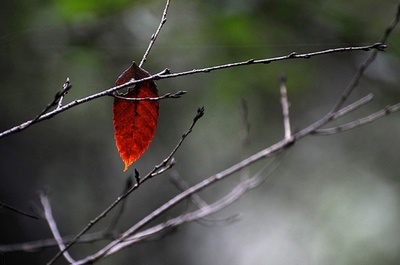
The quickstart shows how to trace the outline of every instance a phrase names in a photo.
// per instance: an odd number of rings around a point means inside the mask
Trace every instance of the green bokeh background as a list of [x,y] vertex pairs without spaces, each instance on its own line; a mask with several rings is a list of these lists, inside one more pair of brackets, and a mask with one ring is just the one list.
[[[193,184],[280,140],[283,132],[277,79],[282,73],[286,74],[293,130],[299,130],[319,118],[332,107],[368,53],[356,52],[229,69],[209,73],[157,81],[160,94],[182,90],[189,91],[182,99],[161,101],[157,133],[148,151],[125,173],[114,143],[110,97],[104,97],[79,106],[17,134],[0,139],[0,200],[30,213],[39,206],[37,191],[48,188],[55,218],[62,235],[75,234],[117,198],[135,167],[143,176],[170,152],[190,124],[199,106],[204,106],[206,113],[176,155],[177,164],[172,171],[149,181],[129,197],[117,230],[123,231],[179,192],[169,179],[169,174],[178,174]],[[134,246],[98,263],[109,264],[398,264],[400,260],[400,167],[399,114],[393,114],[364,127],[329,137],[307,137],[296,144],[278,168],[263,185],[211,219],[222,219],[241,212],[241,220],[233,224],[197,223],[185,225],[161,238]],[[64,102],[69,102],[111,87],[120,73],[134,60],[140,62],[152,34],[157,28],[165,1],[90,0],[20,1],[0,1],[0,131],[5,130],[33,118],[49,103],[68,76],[73,86]],[[199,0],[185,1],[179,0],[171,3],[167,21],[144,67],[149,72],[156,73],[168,67],[175,72],[245,60],[267,58],[297,52],[308,52],[337,47],[365,45],[377,42],[395,15],[397,1],[327,1]],[[354,100],[373,92],[376,100],[342,121],[349,121],[400,101],[400,30],[396,29],[389,40],[387,51],[379,55],[350,100]],[[0,210],[0,244],[27,242],[52,237],[45,221],[32,220],[5,210]],[[3,264],[44,264],[57,252],[55,247],[35,253],[0,253]],[[206,201],[211,202],[237,183],[240,176],[234,177],[200,194]],[[242,98],[248,103],[250,128],[250,145],[243,146]],[[85,257],[103,246],[105,241],[75,246],[70,253],[75,257]],[[164,220],[187,209],[184,203],[159,219]],[[254,174],[269,161],[262,161],[249,168],[248,174]],[[101,230],[110,222],[112,214],[92,230]]]

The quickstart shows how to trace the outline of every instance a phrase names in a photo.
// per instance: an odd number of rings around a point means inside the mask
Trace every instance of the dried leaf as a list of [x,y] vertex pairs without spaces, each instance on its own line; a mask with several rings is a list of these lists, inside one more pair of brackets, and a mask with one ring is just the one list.
[[[156,131],[158,117],[159,101],[144,100],[136,101],[126,100],[115,97],[113,105],[113,112],[114,134],[118,151],[125,165],[124,171],[144,153],[149,146]],[[153,81],[146,81],[129,88],[127,93],[119,96],[126,98],[153,98],[158,97],[158,91],[156,85]],[[117,78],[116,85],[121,85],[133,79],[139,80],[151,75],[139,67],[134,63]]]

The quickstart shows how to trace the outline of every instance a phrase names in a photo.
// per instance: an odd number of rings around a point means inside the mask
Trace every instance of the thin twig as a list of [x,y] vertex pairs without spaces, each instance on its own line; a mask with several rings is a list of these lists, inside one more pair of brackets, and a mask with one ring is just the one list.
[[[242,98],[241,100],[240,109],[240,115],[242,127],[240,135],[241,145],[241,158],[243,159],[248,156],[248,152],[250,145],[250,133],[251,125],[249,119],[249,112],[248,105],[246,100]],[[250,171],[248,168],[244,168],[241,172],[241,178],[243,179],[247,179],[250,175]]]
[[342,125],[331,128],[318,129],[313,133],[314,135],[323,136],[335,134],[341,132],[342,132],[362,126],[372,122],[380,118],[400,110],[400,103],[394,105],[388,106],[383,109],[379,111],[362,118],[356,120]]
[[153,177],[162,173],[164,171],[160,171],[160,169],[164,168],[168,163],[170,161],[173,159],[173,155],[175,154],[182,144],[183,142],[186,138],[192,131],[195,125],[200,118],[203,117],[204,113],[204,107],[200,107],[197,109],[197,113],[196,115],[193,119],[193,121],[191,125],[187,131],[183,134],[180,140],[173,150],[171,152],[160,164],[156,166],[152,172],[146,176],[144,180],[148,178]]
[[66,81],[63,86],[63,89],[60,95],[58,103],[57,108],[61,108],[63,103],[63,100],[65,96],[72,87],[72,85],[70,83],[70,79],[67,77]]
[[221,65],[199,69],[193,69],[193,70],[176,73],[169,73],[169,69],[166,69],[158,73],[139,80],[132,80],[119,86],[115,86],[101,92],[79,99],[75,100],[52,111],[47,112],[34,119],[13,127],[0,133],[0,138],[13,134],[26,129],[36,123],[53,117],[69,109],[98,98],[111,95],[116,91],[125,88],[130,87],[138,83],[145,82],[145,81],[175,78],[183,76],[209,72],[224,69],[249,65],[256,64],[267,64],[280,61],[295,59],[307,59],[312,57],[335,53],[358,51],[368,51],[372,49],[381,51],[385,49],[387,46],[377,42],[376,44],[364,46],[339,48],[300,54],[294,53],[284,56],[258,60],[251,59],[246,61]]
[[242,147],[244,148],[248,148],[250,144],[250,133],[251,125],[249,119],[249,112],[248,105],[246,100],[242,98],[240,102],[240,115],[242,127],[241,133],[241,137]]
[[[230,224],[238,221],[240,216],[240,214],[235,214],[225,218],[215,219],[216,218],[210,219],[204,218],[197,220],[196,221],[201,224],[209,226],[212,226],[224,224]],[[170,179],[173,184],[182,192],[190,187],[189,183],[182,178],[176,171],[175,174],[171,175]],[[197,194],[191,194],[190,199],[194,205],[198,208],[206,207],[209,205]]]
[[170,0],[167,0],[166,3],[161,20],[157,29],[155,33],[151,36],[149,44],[147,49],[143,56],[143,57],[139,65],[139,67],[143,67],[142,66],[147,59],[147,57],[155,42],[164,24],[166,23],[167,19],[167,14],[170,3]]
[[67,244],[65,248],[57,253],[47,264],[50,265],[54,263],[63,253],[78,241],[80,237],[86,233],[94,225],[102,219],[123,200],[130,194],[146,181],[151,178],[162,173],[167,169],[171,168],[174,164],[173,156],[178,150],[186,138],[192,131],[194,127],[197,122],[204,114],[204,108],[202,107],[197,110],[197,113],[193,120],[193,121],[189,128],[182,136],[180,140],[169,155],[159,164],[154,167],[145,177],[136,179],[140,180],[134,185],[125,193],[119,197],[99,215],[88,223],[84,229],[77,234],[71,242]]
[[0,208],[4,208],[17,213],[25,216],[28,217],[35,219],[39,219],[39,218],[35,216],[24,212],[15,208],[0,201]]
[[[119,206],[118,210],[115,214],[112,220],[106,229],[106,231],[112,231],[116,226],[124,211],[125,207],[127,201],[125,199]],[[125,183],[122,195],[126,193],[128,190],[132,188],[133,184],[133,179],[132,175],[129,175]]]
[[58,109],[62,107],[62,101],[64,97],[72,87],[72,86],[68,77],[63,85],[63,86],[62,90],[58,91],[55,95],[53,101],[48,104],[32,121],[34,123],[36,122],[46,113],[53,107],[57,105],[57,108],[55,109]]
[[[36,252],[49,247],[58,246],[57,241],[53,238],[44,239],[35,241],[20,243],[4,245],[0,245],[0,253],[11,252],[23,251],[28,252]],[[112,231],[108,232],[101,231],[83,235],[78,241],[77,243],[90,243],[99,241],[104,240],[112,240],[117,238],[117,233]],[[64,243],[68,243],[73,240],[74,236],[65,236],[61,238]]]
[[334,113],[330,112],[323,117],[319,120],[315,122],[311,125],[304,129],[298,132],[293,135],[293,142],[298,139],[314,133],[314,132],[330,122],[335,120],[365,105],[370,102],[373,98],[371,94],[368,95],[341,109]]
[[[361,107],[372,101],[373,97],[373,95],[372,94],[368,94],[368,95],[362,98],[343,108],[334,113],[330,112],[318,121],[315,123],[319,125],[323,124],[327,124],[330,121],[336,120]],[[306,131],[303,133],[310,134],[315,134],[316,131],[320,129],[323,125],[319,126],[312,131]],[[296,134],[296,135],[300,133],[300,132]]]
[[336,119],[338,119],[343,116],[348,114],[348,113],[353,111],[365,105],[370,102],[374,99],[374,97],[372,93],[371,93],[367,95],[360,99],[359,99],[351,104],[348,105],[337,111],[333,114],[333,118]]
[[280,93],[281,97],[282,113],[283,117],[284,133],[284,138],[288,141],[291,137],[291,129],[289,113],[289,106],[290,106],[287,95],[286,82],[286,76],[282,75],[279,80]]
[[[333,113],[340,109],[351,93],[358,85],[367,68],[368,68],[375,59],[380,49],[374,49],[363,64],[361,64],[349,85],[347,87],[344,91],[339,99],[330,112]],[[379,43],[386,47],[387,40],[394,29],[397,25],[400,19],[400,2],[397,7],[396,14],[392,22],[385,31],[385,32],[381,38]]]
[[[186,181],[176,172],[173,173],[175,174],[171,174],[170,179],[171,181],[181,192],[189,188],[190,187],[187,181]],[[199,195],[195,194],[193,194],[190,198],[193,204],[197,206],[199,208],[205,207],[208,205]]]
[[[316,123],[322,124],[323,123],[327,124],[330,120],[331,121],[338,119],[359,108],[363,106],[372,101],[373,97],[373,95],[372,94],[368,94],[368,95],[362,98],[343,108],[334,113],[330,112],[318,121]],[[303,132],[309,134],[307,133],[315,134],[323,125],[310,132],[309,131]]]
[[43,207],[46,220],[47,221],[54,238],[56,240],[60,250],[62,251],[63,255],[65,258],[69,263],[74,263],[75,261],[74,260],[66,250],[65,246],[54,219],[52,213],[51,207],[47,196],[44,192],[40,192],[40,200],[42,204]]

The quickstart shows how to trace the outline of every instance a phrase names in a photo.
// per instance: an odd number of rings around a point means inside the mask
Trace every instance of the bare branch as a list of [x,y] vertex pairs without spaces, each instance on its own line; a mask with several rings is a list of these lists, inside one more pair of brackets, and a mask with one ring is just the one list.
[[367,96],[363,98],[342,109],[341,109],[334,113],[329,113],[327,114],[319,120],[315,122],[306,128],[298,132],[293,135],[293,138],[297,140],[297,139],[302,138],[310,134],[313,134],[314,132],[330,122],[331,121],[335,120],[344,115],[349,113],[354,110],[366,104],[370,101],[370,96]]
[[39,218],[35,216],[24,212],[15,208],[16,207],[13,207],[0,201],[0,208],[4,208],[19,214],[35,219],[37,219]]
[[[298,140],[303,137],[308,135],[332,120],[339,118],[347,114],[364,105],[372,100],[372,95],[367,95],[367,96],[340,110],[330,119],[326,117],[330,116],[328,115],[312,124],[295,134],[293,138],[289,141],[285,139],[270,147],[265,149],[260,152],[221,172],[209,178],[187,190],[186,190],[162,207],[155,211],[149,216],[145,218],[134,226],[130,232],[131,235],[152,220],[160,215],[174,205],[186,198],[206,187],[230,175],[262,158],[271,156],[275,153],[288,147],[293,143],[294,139]],[[388,108],[392,111],[398,110],[400,107],[396,105],[392,108]],[[95,224],[98,220],[97,218],[89,224]],[[76,236],[71,242],[77,242]],[[85,235],[78,241],[85,240]],[[159,165],[160,168],[164,162]],[[121,196],[118,200],[122,200]]]
[[373,100],[374,98],[373,94],[370,93],[362,98],[345,107],[335,112],[333,116],[334,119],[338,119],[343,116],[365,105]]
[[[197,220],[197,222],[203,225],[212,226],[224,224],[230,224],[238,221],[239,219],[240,214],[234,214],[234,215],[223,218],[218,219],[212,218],[214,219],[208,219],[204,218]],[[170,179],[173,184],[182,192],[187,189],[190,188],[189,183],[182,178],[177,172],[173,172],[175,173],[171,175]],[[192,194],[190,197],[191,202],[199,208],[205,207],[209,205],[197,194]]]
[[373,94],[370,94],[366,96],[347,106],[333,113],[330,112],[322,118],[314,123],[313,125],[303,130],[296,133],[295,137],[303,137],[309,134],[312,134],[323,126],[330,122],[331,121],[335,120],[363,106],[370,102],[373,98]]
[[[182,224],[203,218],[224,208],[231,204],[241,197],[245,192],[258,186],[277,169],[279,163],[271,164],[275,160],[268,163],[254,176],[241,182],[226,195],[212,204],[208,205],[205,205],[199,209],[192,212],[186,213],[140,232],[136,233],[139,229],[152,220],[181,201],[180,194],[166,203],[146,217],[140,222],[123,233],[119,239],[115,240],[96,253],[81,260],[74,263],[74,265],[89,264],[95,261],[113,254],[126,247],[149,238],[164,231],[169,228],[178,226]],[[182,192],[186,194],[185,198],[194,195],[197,191],[191,188],[190,188]],[[269,169],[267,173],[263,174],[266,169]]]
[[181,76],[191,75],[201,73],[207,73],[213,71],[230,68],[255,64],[267,64],[280,61],[295,59],[307,59],[312,57],[335,53],[358,51],[368,51],[372,49],[381,51],[386,49],[386,45],[377,42],[376,44],[364,46],[339,48],[308,53],[298,54],[294,52],[288,55],[266,59],[256,60],[252,59],[245,61],[198,69],[176,73],[169,73],[169,69],[166,69],[157,74],[138,80],[132,80],[124,84],[117,86],[115,86],[101,92],[79,99],[75,100],[52,111],[46,113],[32,120],[30,120],[0,133],[0,138],[19,132],[38,122],[51,118],[69,109],[101,97],[112,95],[115,91],[135,85],[135,84],[151,80],[156,80],[180,77]]
[[[170,179],[171,181],[181,192],[189,188],[190,188],[189,184],[176,172],[170,176]],[[199,208],[205,207],[208,205],[199,195],[195,194],[193,194],[190,198],[193,204],[197,206]]]
[[108,255],[112,248],[121,242],[125,240],[125,236],[129,236],[137,232],[141,228],[173,206],[177,204],[189,196],[231,175],[261,159],[269,157],[289,147],[297,140],[306,136],[333,120],[349,112],[366,103],[369,96],[352,104],[351,107],[347,107],[340,111],[340,115],[327,114],[326,116],[293,135],[288,139],[284,139],[277,143],[247,158],[227,169],[206,179],[181,193],[143,219],[125,232],[119,240],[120,242],[114,241],[114,244],[110,243],[107,248],[104,248],[101,252],[97,252],[99,256]]
[[192,131],[194,127],[197,122],[204,114],[204,107],[199,107],[201,108],[198,108],[196,116],[195,116],[191,125],[187,131],[183,134],[180,140],[173,150],[172,151],[163,162],[156,166],[152,173],[148,174],[148,178],[153,177],[162,173],[159,169],[161,169],[167,165],[169,161],[171,161],[174,155],[180,147],[186,138]]
[[[181,193],[143,219],[128,230],[121,236],[121,238],[111,243],[96,254],[85,259],[85,262],[89,262],[111,254],[115,251],[132,244],[132,242],[126,242],[129,240],[142,240],[150,235],[142,232],[130,237],[141,228],[184,199],[194,194],[218,181],[223,179],[233,174],[259,160],[263,158],[269,157],[291,146],[295,141],[308,135],[331,121],[336,119],[352,111],[365,104],[371,100],[371,95],[369,95],[344,108],[333,114],[329,114],[295,134],[288,139],[284,139],[277,143],[261,151],[231,167],[217,174],[210,177]],[[165,224],[160,224],[160,227],[153,227],[151,234],[157,233],[169,226]],[[184,219],[188,221],[194,220],[187,216],[194,213],[188,213]],[[215,204],[206,206],[207,208],[211,208]],[[259,182],[255,182],[253,186],[257,186]],[[76,264],[85,264],[80,261]]]
[[370,123],[380,118],[400,110],[400,103],[394,105],[388,106],[381,110],[365,117],[356,120],[336,127],[316,130],[314,133],[316,135],[323,136],[330,135],[349,130]]
[[193,120],[193,121],[188,130],[182,136],[179,142],[168,156],[159,164],[154,167],[145,177],[141,179],[137,176],[136,179],[138,180],[136,184],[131,187],[127,192],[120,196],[109,206],[100,214],[95,218],[89,222],[83,230],[79,232],[69,244],[67,244],[65,248],[59,252],[47,263],[48,265],[52,264],[68,249],[77,242],[82,235],[83,235],[98,222],[102,219],[123,200],[143,183],[149,179],[164,172],[168,169],[172,167],[174,164],[173,156],[178,150],[186,138],[192,131],[194,127],[197,122],[204,114],[204,108],[202,107],[197,110],[197,113]]
[[[379,48],[374,50],[373,50],[369,57],[366,60],[363,64],[361,64],[349,85],[347,87],[342,94],[338,101],[335,105],[331,111],[331,113],[335,112],[341,108],[351,93],[358,85],[363,75],[366,70],[371,64],[375,59],[380,50]],[[391,24],[386,30],[382,37],[380,41],[381,45],[385,46],[386,47],[385,43],[386,43],[388,38],[394,29],[397,25],[399,21],[400,15],[400,4],[398,4],[397,11],[396,15]]]
[[58,230],[57,226],[53,217],[51,208],[47,195],[45,195],[43,191],[40,194],[40,199],[43,207],[46,220],[55,239],[66,260],[70,263],[74,263],[75,261],[74,260],[66,250],[65,247],[64,243],[60,234]]
[[250,144],[250,130],[251,126],[248,115],[249,115],[249,112],[248,105],[245,99],[242,98],[240,102],[240,115],[242,126],[243,127],[241,131],[241,140],[243,148],[247,148]]
[[380,41],[382,43],[386,43],[388,38],[396,27],[400,20],[400,2],[397,6],[397,8],[395,16],[391,24],[392,25],[389,25],[385,32]]
[[[241,158],[244,159],[249,154],[250,142],[251,144],[250,138],[250,134],[251,124],[249,120],[249,110],[247,102],[244,98],[241,98],[240,105],[240,111],[241,127],[242,127],[240,131],[241,149]],[[241,170],[241,178],[245,179],[249,178],[250,174],[250,170],[247,168],[245,168]]]
[[290,105],[288,101],[286,85],[286,77],[282,75],[280,79],[279,80],[280,91],[281,97],[281,101],[283,118],[284,132],[284,138],[288,141],[291,137],[291,130],[289,112],[289,107]]
[[64,97],[72,87],[72,86],[68,77],[63,85],[63,86],[62,90],[58,91],[54,97],[53,101],[51,102],[43,109],[41,113],[36,116],[33,121],[34,122],[38,120],[41,116],[47,112],[48,112],[48,110],[57,105],[57,108],[60,108],[62,105],[62,101]]
[[[231,175],[241,169],[240,166],[244,164],[241,161],[240,163],[230,168],[208,178],[186,190],[181,193],[151,213],[133,226],[122,234],[120,238],[112,242],[95,254],[84,259],[84,261],[79,261],[75,264],[84,264],[91,261],[96,260],[106,255],[110,255],[113,251],[111,252],[112,249],[122,242],[126,241],[128,237],[135,233],[140,229],[169,209],[176,205],[183,200],[218,181],[223,179]],[[238,185],[238,189],[248,186],[245,190],[256,187],[261,181],[253,178],[245,180]],[[209,205],[198,210],[201,212],[206,209],[214,209],[215,202],[213,205]],[[206,215],[213,213],[215,211],[208,211],[203,215],[197,216],[196,219],[201,218]],[[192,214],[190,213],[184,218],[187,222],[194,220],[189,217]],[[285,146],[283,145],[282,147],[274,151],[274,153],[278,153],[278,151],[283,151]],[[146,237],[135,235],[142,240]],[[272,152],[271,150],[270,156],[272,156]],[[159,232],[156,228],[157,234]]]
[[139,67],[143,67],[142,66],[147,59],[147,57],[157,38],[164,24],[166,23],[167,19],[167,14],[170,3],[170,0],[167,0],[166,3],[161,20],[158,27],[156,31],[151,37],[150,42],[146,51],[144,54],[142,59],[139,65]]
[[379,43],[374,44],[365,46],[351,47],[337,48],[307,53],[300,54],[293,52],[287,55],[265,59],[260,59],[258,60],[252,59],[240,62],[233,63],[216,66],[199,69],[195,69],[188,71],[177,73],[168,74],[164,74],[158,75],[158,79],[171,78],[182,76],[195,74],[200,73],[208,73],[212,71],[242,66],[258,64],[269,64],[269,63],[281,61],[293,59],[308,59],[312,57],[324,55],[328,54],[337,53],[357,51],[368,51],[373,50],[384,51],[387,47],[386,45]]
[[[112,231],[116,226],[124,211],[126,203],[126,200],[124,200],[119,206],[119,207],[112,220],[106,229],[106,231]],[[133,179],[132,175],[129,175],[125,183],[122,195],[126,193],[128,190],[132,188],[133,184]],[[135,176],[136,180],[138,176],[138,173],[136,169],[135,170]],[[138,183],[141,181],[137,182]]]
[[56,95],[56,97],[59,96],[59,98],[57,108],[61,108],[62,106],[63,100],[65,96],[72,87],[71,83],[70,85],[70,80],[67,76],[66,82],[63,85],[63,90],[61,90],[59,95]]
[[[53,238],[48,238],[50,239],[45,239],[34,241],[21,243],[4,245],[0,245],[0,252],[4,253],[7,252],[15,252],[19,251],[32,252],[36,252],[49,247],[58,246],[57,241]],[[107,240],[111,239],[111,240],[116,238],[116,233],[111,231],[107,232],[100,231],[102,232],[97,232],[89,234],[84,235],[79,239],[77,243],[87,243],[96,242],[102,240]],[[74,236],[66,236],[61,238],[64,243],[68,243],[73,240]]]
[[58,91],[55,95],[53,101],[48,104],[35,118],[31,120],[2,133],[0,133],[0,138],[7,135],[6,132],[13,133],[23,130],[36,123],[43,120],[43,116],[53,107],[57,105],[57,107],[54,111],[60,110],[62,106],[62,102],[65,96],[72,87],[72,86],[68,77],[63,85],[63,86],[62,90]]

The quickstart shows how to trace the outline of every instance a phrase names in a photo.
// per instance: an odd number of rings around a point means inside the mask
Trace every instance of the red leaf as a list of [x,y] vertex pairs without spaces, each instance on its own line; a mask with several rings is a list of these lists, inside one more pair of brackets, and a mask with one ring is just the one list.
[[[156,130],[158,117],[159,102],[146,100],[134,101],[126,100],[114,97],[113,112],[114,135],[119,153],[125,165],[124,171],[144,153],[148,148]],[[127,93],[119,96],[126,98],[144,98],[149,97],[151,98],[158,97],[158,91],[156,85],[153,81],[146,81],[129,88]],[[117,79],[116,85],[121,85],[133,79],[138,80],[150,76],[150,74],[139,67],[133,62],[132,66],[124,71]]]

